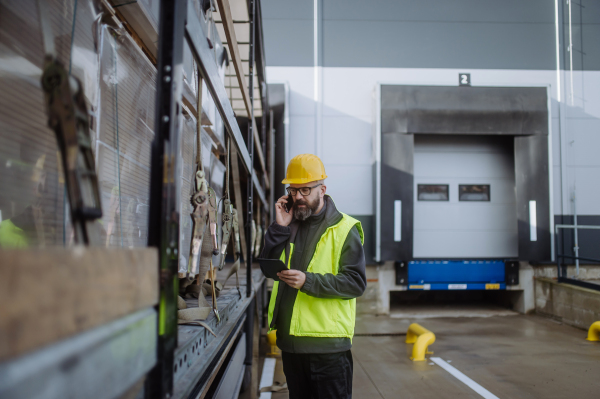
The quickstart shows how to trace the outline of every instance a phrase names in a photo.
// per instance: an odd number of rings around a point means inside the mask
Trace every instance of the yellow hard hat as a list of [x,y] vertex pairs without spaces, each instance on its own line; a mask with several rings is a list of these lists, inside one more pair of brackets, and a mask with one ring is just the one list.
[[294,157],[290,162],[287,168],[286,177],[282,182],[284,184],[301,184],[324,179],[327,177],[323,163],[316,155],[310,154],[301,154]]

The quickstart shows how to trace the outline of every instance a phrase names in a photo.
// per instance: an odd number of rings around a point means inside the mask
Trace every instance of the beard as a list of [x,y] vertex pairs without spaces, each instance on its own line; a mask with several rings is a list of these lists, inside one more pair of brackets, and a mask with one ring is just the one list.
[[[320,203],[320,198],[318,197],[311,201],[304,200],[295,200],[293,207],[293,216],[300,221],[304,221],[314,214],[318,208]],[[305,205],[305,207],[299,208],[298,205]]]

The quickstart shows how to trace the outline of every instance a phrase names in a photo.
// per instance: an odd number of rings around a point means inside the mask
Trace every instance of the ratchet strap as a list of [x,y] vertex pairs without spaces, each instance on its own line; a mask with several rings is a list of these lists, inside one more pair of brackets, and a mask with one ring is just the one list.
[[[214,309],[206,300],[207,291],[204,287],[204,285],[197,284],[197,281],[191,282],[187,279],[182,279],[180,282],[180,296],[178,296],[178,324],[189,324],[189,322],[196,322],[200,320],[204,320],[209,317],[210,311]],[[196,298],[198,306],[196,307],[188,308],[185,300],[182,295],[186,298]],[[217,320],[221,320],[218,316]]]
[[212,290],[211,295],[212,297],[213,311],[216,317],[218,322],[220,322],[220,317],[217,306],[217,293],[215,287],[215,277],[213,265],[211,260],[210,264],[211,276],[211,280],[210,278]]
[[192,195],[191,202],[194,209],[191,215],[193,223],[192,232],[192,239],[190,245],[190,253],[186,277],[192,281],[198,273],[202,281],[205,274],[198,270],[198,262],[199,254],[203,245],[203,236],[208,218],[209,229],[212,239],[212,255],[218,255],[218,243],[216,225],[216,197],[214,191],[208,185],[206,178],[202,161],[201,127],[202,107],[202,79],[198,70],[197,104],[196,137],[196,169],[194,179],[194,194]]
[[192,237],[190,247],[190,253],[188,261],[188,266],[186,276],[189,280],[193,280],[198,272],[198,259],[202,243],[206,220],[206,215],[208,211],[209,204],[208,185],[202,170],[197,170],[195,174],[195,192],[192,196],[191,200],[194,210],[191,214],[193,224],[192,231]]
[[256,257],[259,257],[261,247],[262,237],[263,232],[262,228],[260,224],[257,224],[257,230],[255,244],[255,252],[254,252]]
[[88,245],[94,241],[98,241],[97,232],[93,227],[94,221],[102,216],[98,179],[95,169],[95,164],[89,128],[88,113],[80,80],[71,75],[57,59],[52,29],[46,2],[38,0],[38,9],[42,31],[45,55],[41,84],[44,92],[46,110],[48,118],[48,125],[55,133],[60,153],[67,191],[75,242]]
[[238,215],[237,209],[233,208],[232,211],[232,228],[234,232],[233,239],[234,253],[234,257],[235,261],[226,278],[225,283],[226,283],[230,276],[235,273],[236,277],[236,286],[238,293],[241,298],[241,292],[239,288],[239,277],[238,273],[240,266],[241,261],[240,260],[241,251],[240,242],[240,235]]
[[192,235],[190,245],[190,252],[188,262],[187,271],[184,277],[183,273],[179,273],[179,278],[186,278],[192,282],[198,273],[198,262],[200,251],[202,245],[209,203],[209,196],[208,187],[202,162],[201,125],[202,82],[200,74],[198,72],[197,100],[196,147],[196,166],[193,180],[194,188],[194,192],[191,197],[191,204],[194,210],[190,215],[192,219]]
[[[206,319],[212,309],[220,323],[220,318],[217,307],[214,285],[211,291],[212,299],[212,307],[206,300],[207,293],[203,286],[203,281],[210,268],[212,272],[212,256],[218,254],[218,241],[216,225],[217,214],[216,197],[214,190],[208,186],[202,162],[201,124],[202,110],[202,79],[198,70],[197,77],[198,85],[197,89],[196,152],[196,168],[194,178],[194,193],[190,199],[194,210],[191,214],[193,224],[187,272],[185,276],[180,275],[186,281],[180,281],[180,293],[184,293],[186,297],[198,298],[198,307],[187,308],[184,298],[177,302],[179,306],[178,315],[178,324],[195,324],[204,326],[214,335],[213,331],[201,321]],[[204,232],[208,222],[211,240],[204,240]]]
[[218,211],[216,199],[216,194],[213,189],[209,187],[208,192],[209,196],[208,197],[208,217],[211,239],[212,237],[212,255],[218,255],[219,253],[218,243],[217,224],[217,213]]
[[[205,298],[206,295],[212,295],[207,286],[203,282],[208,271],[211,270],[212,258],[212,245],[210,240],[203,240],[200,252],[199,268],[196,280],[186,288],[186,294],[199,298],[199,308],[204,308],[206,315],[201,320],[205,319],[210,314],[210,310],[214,307],[216,310],[216,301],[213,299],[213,307],[208,303]],[[215,314],[220,321],[220,319],[216,311]],[[210,291],[215,291],[211,289]]]
[[[234,274],[236,275],[236,288],[241,298],[241,293],[239,287],[239,276],[238,272],[240,267],[240,243],[239,224],[237,212],[233,207],[231,203],[229,191],[230,162],[231,146],[231,139],[228,139],[227,144],[226,167],[225,188],[222,217],[223,223],[222,230],[223,234],[221,244],[221,255],[219,267],[219,271],[223,269],[227,252],[228,243],[230,238],[233,240],[234,254],[234,263],[227,275],[223,285],[225,285],[230,277]],[[231,231],[233,229],[235,235],[231,236]]]
[[256,230],[256,223],[253,218],[253,220],[251,222],[251,238],[250,249],[249,254],[251,258],[255,255],[254,254],[256,235],[257,231]]
[[[207,324],[202,321],[206,319],[210,313],[211,307],[203,307],[199,306],[198,308],[187,308],[187,304],[185,300],[180,296],[178,296],[178,324],[193,325],[197,325],[201,326],[205,328],[212,334],[216,337],[216,335],[212,329]],[[199,298],[203,298],[205,302],[204,295],[200,295]]]
[[[213,189],[209,188],[207,183],[208,191],[208,220],[210,232],[212,239],[212,255],[218,255],[219,252],[218,247],[217,224],[217,213],[218,211],[216,201],[216,195]],[[196,69],[198,78],[197,97],[197,122],[196,126],[197,138],[197,156],[196,160],[197,164],[197,168],[203,169],[201,154],[201,130],[202,108],[202,78],[199,69]],[[204,273],[199,276],[202,280],[204,277]]]
[[230,238],[232,225],[232,218],[233,208],[229,199],[226,197],[223,201],[223,211],[221,216],[223,224],[222,225],[222,231],[221,248],[220,253],[221,255],[219,263],[219,270],[223,269],[227,252],[228,243]]
[[229,172],[230,164],[229,160],[230,154],[230,145],[231,139],[227,139],[226,167],[225,180],[225,189],[223,202],[222,221],[222,229],[221,248],[220,253],[221,253],[218,270],[222,270],[224,266],[227,252],[228,242],[229,242],[232,224],[232,214],[233,206],[232,208],[229,192]]
[[[231,204],[231,200],[229,196],[229,159],[231,151],[231,139],[228,139],[227,144],[227,164],[225,168],[225,191],[223,203],[223,212],[221,216],[223,220],[223,236],[221,242],[221,258],[219,264],[219,270],[223,270],[223,266],[225,266],[225,257],[227,254],[227,247],[230,237],[233,239],[234,255],[234,260],[233,265],[227,274],[224,285],[227,284],[227,280],[234,274],[236,283],[235,286],[241,298],[239,277],[238,272],[240,269],[240,242],[239,223],[237,213]],[[231,237],[231,231],[233,227],[234,232],[234,236]]]
[[267,392],[273,392],[271,393],[278,392],[284,392],[288,390],[288,387],[286,382],[282,383],[276,381],[273,385],[265,387],[260,388],[260,393]]
[[256,234],[254,248],[254,253],[256,257],[259,257],[262,239],[261,215],[261,207],[260,204],[257,208],[257,219]]

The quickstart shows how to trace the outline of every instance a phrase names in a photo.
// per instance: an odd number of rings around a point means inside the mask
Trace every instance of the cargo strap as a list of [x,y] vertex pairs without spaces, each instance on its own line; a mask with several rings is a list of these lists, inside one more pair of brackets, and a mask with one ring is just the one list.
[[[214,270],[212,264],[212,256],[218,254],[217,217],[216,195],[214,191],[208,184],[202,161],[201,125],[202,111],[202,78],[197,70],[197,94],[196,137],[196,168],[194,178],[194,192],[191,198],[191,202],[194,210],[191,214],[193,225],[187,271],[183,277],[181,272],[179,278],[185,277],[187,281],[184,295],[193,297],[198,299],[198,307],[188,308],[183,298],[177,303],[181,306],[178,311],[178,324],[189,324],[202,325],[215,335],[201,320],[205,320],[209,316],[211,309],[220,323],[220,317],[217,306],[217,291],[215,285],[211,283],[212,306],[206,300],[207,291],[204,287],[203,281],[208,271],[211,270],[211,281],[214,280]],[[210,240],[203,240],[207,223],[209,227]]]
[[[232,275],[236,274],[236,288],[241,298],[241,292],[239,288],[240,249],[239,238],[239,224],[237,212],[231,204],[229,189],[230,163],[231,145],[231,139],[228,139],[227,144],[226,170],[225,183],[225,190],[223,204],[222,221],[223,219],[221,249],[221,256],[219,270],[223,269],[227,252],[227,249],[230,238],[233,240],[234,254],[234,263],[229,271],[225,280],[225,284]],[[234,229],[234,235],[231,237],[231,230]]]
[[212,290],[211,294],[212,298],[212,305],[213,311],[219,323],[221,320],[218,310],[217,303],[217,293],[215,287],[215,275],[213,266],[212,262],[212,258],[210,264],[211,277],[210,281]]
[[234,232],[233,238],[234,254],[234,263],[226,278],[225,284],[231,275],[236,274],[236,287],[241,299],[241,292],[239,288],[239,277],[238,273],[240,266],[241,261],[240,258],[241,253],[240,244],[240,233],[239,226],[238,213],[235,207],[232,211],[232,228]]
[[[179,278],[186,278],[192,281],[198,272],[198,261],[200,250],[202,246],[208,208],[208,186],[202,162],[201,149],[202,149],[201,140],[201,105],[197,105],[196,144],[196,167],[193,179],[194,189],[191,199],[191,204],[194,210],[190,215],[192,219],[192,235],[190,245],[190,251],[186,274],[184,276],[180,269]],[[201,104],[202,99],[201,88],[201,78],[199,74],[198,75],[197,104]]]
[[[178,310],[177,314],[178,318],[178,324],[194,325],[198,325],[204,327],[212,334],[216,337],[216,335],[212,329],[205,323],[200,320],[205,320],[208,316],[212,307],[200,306],[197,308],[187,308],[187,304],[185,300],[180,296],[178,296]],[[199,297],[199,302],[201,297],[205,302],[204,295],[201,293]]]
[[255,221],[253,220],[251,220],[251,239],[249,255],[252,258],[254,255],[255,243],[257,230],[256,228],[257,226]]
[[260,393],[267,392],[283,392],[288,390],[288,387],[286,382],[282,383],[277,382],[271,386],[264,387],[260,388]]
[[263,230],[262,231],[261,222],[261,208],[260,204],[257,208],[257,215],[256,232],[256,236],[254,239],[254,255],[255,257],[259,257],[261,247]]
[[192,196],[191,200],[194,211],[190,214],[193,222],[191,243],[186,276],[188,279],[193,280],[198,272],[198,259],[202,245],[203,237],[206,221],[206,217],[209,205],[208,187],[203,170],[197,170],[195,176],[195,192]]
[[[204,254],[200,253],[203,246],[203,235],[208,221],[212,242],[212,255],[218,254],[218,241],[216,227],[216,197],[214,191],[208,185],[202,161],[201,127],[202,107],[202,78],[198,71],[196,134],[196,169],[194,179],[194,194],[192,195],[191,202],[194,210],[191,214],[193,223],[192,232],[192,239],[190,245],[190,252],[186,276],[184,276],[193,281],[199,273],[201,282],[203,280],[207,270],[202,273],[202,267],[198,265],[199,254],[201,258]],[[184,277],[180,274],[180,278]]]
[[221,255],[219,263],[219,270],[222,270],[224,266],[227,253],[227,249],[230,238],[232,226],[232,222],[233,208],[229,199],[225,198],[223,201],[222,222],[222,233],[221,246],[220,253]]
[[[240,210],[240,214],[238,215],[239,225],[244,227],[243,206],[243,200],[241,192],[240,173],[240,168],[238,162],[238,154],[234,146],[231,149],[231,163],[232,179],[235,198],[235,207]],[[245,229],[241,229],[239,233],[241,240],[241,250],[245,259],[247,255],[246,241],[245,238]]]
[[45,55],[41,84],[44,92],[45,102],[48,119],[48,125],[55,133],[59,148],[66,185],[72,225],[73,225],[75,243],[88,245],[99,240],[99,233],[98,226],[94,226],[94,221],[102,216],[98,179],[95,169],[95,164],[90,135],[88,114],[81,83],[78,79],[68,73],[62,64],[58,61],[54,44],[54,36],[49,18],[50,14],[46,2],[42,0],[38,0],[38,9],[42,31]]
[[[215,313],[218,321],[220,321],[220,316],[216,307],[216,297],[213,292],[217,291],[212,289],[210,285],[204,284],[200,285],[196,283],[189,283],[189,280],[181,280],[180,284],[183,282],[183,287],[180,286],[180,294],[188,298],[198,298],[197,307],[188,308],[185,300],[182,296],[178,296],[178,324],[199,324],[201,320],[206,320],[210,314],[210,310],[216,310]],[[206,300],[207,291],[210,291],[210,295],[212,296],[213,305],[209,304]]]
[[223,202],[222,221],[222,226],[221,255],[219,265],[219,270],[223,269],[227,252],[228,242],[229,242],[232,222],[232,207],[229,194],[229,177],[230,161],[229,163],[231,139],[227,139],[226,167],[225,180],[225,189]]
[[[208,190],[208,218],[210,234],[212,238],[212,255],[219,255],[217,228],[217,214],[218,210],[216,202],[216,195],[213,189],[209,187]],[[197,121],[196,125],[197,137],[197,159],[196,157],[197,168],[201,168],[203,170],[201,155],[201,130],[202,108],[202,78],[199,69],[197,69],[198,82],[197,93]],[[201,275],[201,280],[205,276]]]

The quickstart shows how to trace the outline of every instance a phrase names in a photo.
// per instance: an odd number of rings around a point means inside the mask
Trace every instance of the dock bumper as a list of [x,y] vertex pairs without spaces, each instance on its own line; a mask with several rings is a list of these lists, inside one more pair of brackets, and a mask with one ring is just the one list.
[[588,335],[587,340],[590,341],[597,342],[595,341],[600,341],[600,321],[595,321],[590,327],[588,331]]
[[407,344],[414,344],[412,354],[411,360],[416,361],[425,361],[425,354],[433,354],[433,352],[428,352],[427,350],[429,346],[435,342],[435,335],[430,331],[426,329],[420,325],[416,323],[412,323],[409,327],[407,332],[406,341]]

